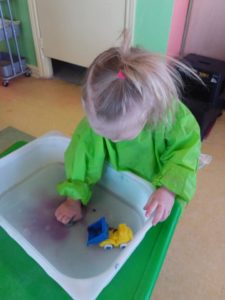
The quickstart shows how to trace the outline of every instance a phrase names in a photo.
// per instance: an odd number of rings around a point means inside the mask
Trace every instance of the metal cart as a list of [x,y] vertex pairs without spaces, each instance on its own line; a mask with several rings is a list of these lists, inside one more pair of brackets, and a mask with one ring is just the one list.
[[[0,76],[2,79],[2,84],[5,88],[9,85],[9,81],[14,78],[23,74],[27,77],[31,77],[31,70],[27,67],[26,63],[25,58],[21,57],[17,38],[20,33],[19,27],[21,22],[17,21],[13,21],[12,12],[10,2],[10,0],[0,0],[0,42],[4,40],[5,44],[6,52],[0,52]],[[3,3],[4,1],[4,11],[8,16],[8,18],[4,17],[3,10]],[[15,49],[13,54],[12,48],[16,48]]]

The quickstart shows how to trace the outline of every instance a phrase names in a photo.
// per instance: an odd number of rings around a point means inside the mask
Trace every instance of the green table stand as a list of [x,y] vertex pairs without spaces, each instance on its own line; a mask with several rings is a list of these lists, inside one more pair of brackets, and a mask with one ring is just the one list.
[[[165,222],[161,223],[149,230],[144,239],[110,283],[104,289],[96,300],[145,300],[149,300],[158,277],[169,246],[174,233],[175,229],[184,209],[184,205],[176,200],[170,216]],[[51,278],[45,272],[17,243],[6,234],[4,230],[0,228],[0,300],[47,300],[51,299],[58,300],[68,300],[72,298]],[[2,157],[26,144],[23,140],[14,144],[0,155]]]

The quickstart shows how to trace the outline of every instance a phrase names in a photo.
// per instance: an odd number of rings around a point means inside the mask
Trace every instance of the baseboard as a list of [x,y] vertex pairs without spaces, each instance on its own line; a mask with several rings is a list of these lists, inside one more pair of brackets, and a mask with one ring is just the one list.
[[27,64],[29,65],[26,65],[30,68],[32,75],[31,76],[36,78],[40,78],[40,74],[39,70],[37,66]]

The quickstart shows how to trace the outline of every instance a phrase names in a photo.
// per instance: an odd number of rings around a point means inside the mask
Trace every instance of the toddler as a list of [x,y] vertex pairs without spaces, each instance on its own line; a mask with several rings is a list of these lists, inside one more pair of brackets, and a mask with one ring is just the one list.
[[81,121],[74,134],[65,155],[65,164],[67,180],[61,183],[57,187],[59,194],[67,197],[66,201],[59,206],[55,213],[57,220],[65,224],[73,220],[78,220],[82,218],[82,205],[87,205],[90,198],[92,188],[101,178],[105,160],[109,162],[113,168],[132,172],[150,182],[157,188],[143,208],[149,217],[155,209],[153,225],[163,221],[168,217],[173,206],[175,197],[179,197],[187,202],[193,197],[196,187],[196,174],[198,166],[198,160],[200,153],[200,132],[199,127],[195,119],[188,109],[178,100],[178,91],[177,87],[181,82],[178,74],[175,68],[161,56],[150,53],[142,49],[131,47],[125,43],[120,47],[114,47],[100,54],[94,61],[88,70],[83,90],[82,101],[87,117]]

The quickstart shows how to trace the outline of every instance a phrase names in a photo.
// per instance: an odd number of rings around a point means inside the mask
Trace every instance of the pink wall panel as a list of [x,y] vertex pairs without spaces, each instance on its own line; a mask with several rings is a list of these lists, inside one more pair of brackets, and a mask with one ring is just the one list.
[[193,3],[190,20],[184,52],[186,54],[190,53],[194,53],[218,59],[225,60],[225,0],[194,0]]
[[174,2],[174,6],[172,20],[170,33],[169,38],[167,51],[167,55],[171,56],[176,57],[179,55],[179,51],[181,46],[182,39],[184,28],[187,10],[188,8],[189,0],[175,0]]

